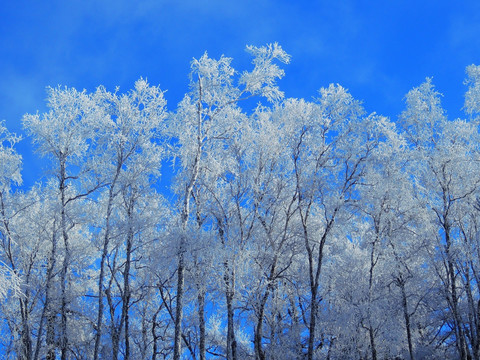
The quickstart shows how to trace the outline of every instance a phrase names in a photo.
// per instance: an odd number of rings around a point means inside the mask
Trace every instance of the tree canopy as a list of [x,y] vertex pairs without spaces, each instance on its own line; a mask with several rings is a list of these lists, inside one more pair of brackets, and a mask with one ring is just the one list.
[[[236,71],[230,58],[211,59],[206,53],[191,63],[190,90],[174,110],[168,110],[163,90],[140,78],[129,92],[111,91],[100,85],[93,93],[66,87],[48,88],[48,112],[24,115],[22,125],[39,154],[50,163],[45,179],[29,189],[20,188],[22,159],[14,147],[20,139],[0,124],[0,288],[1,306],[0,352],[5,359],[172,359],[283,360],[296,359],[480,359],[480,141],[479,134],[480,66],[466,67],[465,119],[448,119],[439,94],[430,78],[407,93],[405,110],[394,120],[365,111],[361,103],[339,84],[324,86],[312,100],[285,98],[277,82],[285,74],[281,66],[291,59],[277,43],[261,47],[246,47],[253,59],[251,70]],[[169,192],[159,191],[163,173],[170,176]]]

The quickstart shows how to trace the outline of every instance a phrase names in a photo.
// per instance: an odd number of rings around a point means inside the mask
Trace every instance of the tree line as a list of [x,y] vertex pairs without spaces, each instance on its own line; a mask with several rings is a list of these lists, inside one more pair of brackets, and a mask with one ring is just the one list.
[[[48,88],[48,112],[24,115],[23,126],[39,155],[49,161],[44,179],[25,191],[21,186],[22,157],[14,150],[19,137],[0,126],[0,286],[1,306],[0,352],[5,359],[153,359],[287,360],[292,359],[480,359],[480,66],[467,66],[464,119],[449,120],[430,78],[406,94],[406,108],[395,121],[374,113],[369,114],[340,84],[322,88],[314,100],[285,98],[276,81],[285,74],[278,64],[290,62],[289,56],[277,43],[261,47],[246,47],[253,58],[251,71],[236,72],[229,58],[212,59],[205,55],[191,62],[190,89],[174,111],[167,111],[163,90],[140,78],[126,94],[98,87],[93,93],[66,87]],[[162,190],[162,172],[169,175],[168,191]]]

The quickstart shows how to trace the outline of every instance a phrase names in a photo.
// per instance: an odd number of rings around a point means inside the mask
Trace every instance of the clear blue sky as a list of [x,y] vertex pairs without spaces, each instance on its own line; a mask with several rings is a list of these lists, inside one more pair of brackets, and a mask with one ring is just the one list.
[[[136,0],[73,0],[49,1],[1,0],[0,5],[0,117],[11,131],[22,133],[20,121],[23,114],[45,111],[46,86],[64,85],[90,90],[101,84],[112,90],[117,86],[126,92],[140,76],[147,77],[150,83],[167,90],[168,107],[172,111],[187,89],[190,60],[206,51],[214,58],[223,54],[234,58],[234,66],[240,70],[249,66],[250,58],[244,51],[246,44],[259,45],[277,41],[292,57],[292,63],[285,66],[286,75],[280,84],[287,96],[311,99],[319,88],[333,82],[348,88],[354,97],[363,101],[367,111],[375,111],[395,119],[403,107],[403,97],[409,89],[420,84],[427,76],[431,76],[438,90],[445,95],[443,103],[451,117],[461,116],[465,88],[463,84],[465,67],[473,63],[480,64],[480,1],[364,0],[352,1],[247,0],[239,1],[217,0]],[[30,185],[40,171],[38,162],[30,153],[29,138],[18,147],[24,158],[24,178]]]

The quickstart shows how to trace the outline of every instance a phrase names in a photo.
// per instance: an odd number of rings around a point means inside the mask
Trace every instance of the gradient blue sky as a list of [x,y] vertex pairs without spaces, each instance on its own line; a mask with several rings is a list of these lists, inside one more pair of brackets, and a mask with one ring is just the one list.
[[[241,1],[213,0],[136,0],[74,0],[50,1],[0,0],[0,117],[11,131],[22,134],[21,121],[23,114],[45,111],[46,86],[64,85],[90,90],[101,84],[112,90],[117,86],[127,92],[139,77],[147,77],[149,82],[165,90],[169,109],[173,111],[187,89],[190,60],[207,51],[212,58],[223,54],[234,58],[233,66],[241,70],[249,67],[250,57],[244,51],[246,44],[259,45],[277,41],[292,57],[291,64],[285,66],[286,75],[280,84],[288,97],[302,97],[308,99],[316,95],[319,88],[333,82],[348,88],[355,98],[362,100],[367,109],[396,119],[404,105],[403,98],[408,90],[420,84],[427,76],[431,76],[438,90],[444,94],[443,104],[451,117],[462,116],[465,67],[473,63],[480,64],[480,1],[365,0],[327,1],[245,0]],[[29,186],[40,173],[40,164],[31,153],[30,139],[26,139],[17,147],[24,157],[24,177]]]

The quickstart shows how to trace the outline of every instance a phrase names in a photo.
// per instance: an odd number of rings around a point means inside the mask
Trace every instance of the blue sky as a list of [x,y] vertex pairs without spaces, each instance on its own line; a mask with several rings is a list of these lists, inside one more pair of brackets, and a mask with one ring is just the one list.
[[[1,0],[0,5],[0,117],[11,131],[22,134],[21,121],[23,114],[45,111],[45,86],[63,85],[90,90],[101,84],[112,90],[117,86],[127,92],[139,77],[147,77],[150,83],[167,90],[168,108],[173,111],[187,89],[190,60],[207,51],[212,58],[223,54],[234,58],[233,66],[241,70],[249,67],[250,59],[244,50],[247,44],[258,46],[277,41],[292,57],[291,64],[284,66],[286,74],[280,85],[288,97],[313,98],[319,88],[333,82],[348,88],[355,98],[362,100],[368,112],[374,111],[395,119],[404,106],[403,97],[411,88],[420,84],[427,76],[431,76],[438,90],[444,94],[443,103],[450,117],[462,116],[465,66],[480,63],[480,1],[370,0],[356,1],[246,0],[242,1],[214,0],[136,0],[81,0],[45,1]],[[18,147],[24,158],[24,176],[26,184],[32,184],[41,172],[40,164],[31,153],[30,139],[25,139]]]

